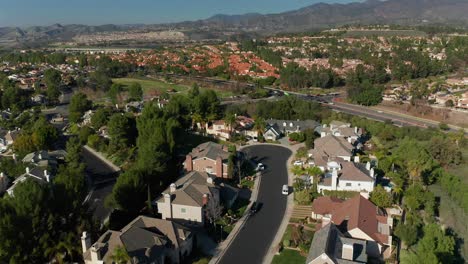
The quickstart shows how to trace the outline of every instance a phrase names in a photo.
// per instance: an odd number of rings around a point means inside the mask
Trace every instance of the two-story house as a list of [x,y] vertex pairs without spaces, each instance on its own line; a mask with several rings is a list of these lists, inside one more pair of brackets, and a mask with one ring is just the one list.
[[227,146],[222,145],[212,142],[206,142],[194,148],[186,157],[184,164],[184,168],[187,172],[196,171],[201,172],[205,172],[211,175],[221,178],[230,178],[233,176],[228,174],[228,159],[230,154],[227,149]]
[[393,219],[371,202],[361,195],[358,195],[345,201],[321,199],[314,200],[313,205],[313,212],[312,217],[316,219],[321,219],[322,222],[320,227],[324,227],[330,223],[332,223],[347,237],[366,241],[366,254],[372,257],[388,256],[388,252],[391,251],[392,243],[392,235]]
[[209,206],[220,206],[221,202],[221,188],[214,183],[214,178],[205,172],[192,171],[173,183],[163,192],[161,197],[156,202],[158,211],[162,216],[163,219],[175,219],[190,224],[195,224],[204,225],[206,218],[206,208]]
[[143,216],[139,216],[119,231],[110,230],[104,233],[96,242],[92,244],[90,233],[84,232],[81,238],[84,264],[94,264],[115,263],[114,257],[117,249],[122,250],[128,255],[129,259],[128,263],[136,264],[145,263],[181,263],[183,259],[191,254],[193,246],[193,232],[185,226],[171,221]]
[[39,182],[40,183],[51,183],[53,179],[53,177],[50,172],[45,169],[40,167],[36,167],[32,169],[29,169],[29,167],[26,167],[26,172],[14,180],[12,184],[6,191],[7,191],[8,195],[13,196],[15,188],[21,183],[29,179],[31,179]]
[[376,181],[376,176],[374,171],[369,162],[364,165],[364,164],[349,162],[340,162],[333,161],[328,163],[327,171],[317,184],[317,191],[321,194],[324,190],[335,191],[352,191],[359,192],[368,198],[369,193],[373,191]]

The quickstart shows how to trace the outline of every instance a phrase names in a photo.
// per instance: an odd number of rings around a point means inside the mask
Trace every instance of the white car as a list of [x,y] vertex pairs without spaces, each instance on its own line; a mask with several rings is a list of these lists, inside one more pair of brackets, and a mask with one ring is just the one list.
[[256,171],[263,171],[265,169],[265,165],[261,163],[258,163],[256,169]]
[[295,161],[294,161],[293,165],[296,166],[303,166],[303,162],[301,160],[297,160]]
[[289,189],[288,185],[283,185],[282,190],[282,194],[285,195],[289,195]]

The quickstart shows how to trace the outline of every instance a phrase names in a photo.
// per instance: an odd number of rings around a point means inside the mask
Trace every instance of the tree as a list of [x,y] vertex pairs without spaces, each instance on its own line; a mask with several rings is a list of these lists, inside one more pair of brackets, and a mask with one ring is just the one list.
[[93,128],[98,129],[102,127],[103,126],[107,125],[108,122],[111,115],[112,115],[112,111],[110,109],[106,108],[100,108],[96,110],[96,112],[92,115],[91,120],[91,124]]
[[455,106],[453,100],[449,99],[451,100],[448,100],[445,102],[445,106],[448,107],[454,107]]
[[131,169],[126,171],[119,176],[115,185],[112,191],[112,195],[119,209],[129,212],[133,213],[137,213],[143,208],[147,191],[144,181],[146,174],[142,171],[138,169]]
[[418,227],[414,225],[404,224],[400,223],[395,229],[395,235],[399,237],[407,246],[411,246],[416,243],[416,242],[418,238]]
[[120,95],[123,90],[123,86],[122,85],[117,83],[113,83],[110,88],[108,92],[108,95],[111,100],[112,104],[114,104],[114,105],[121,101]]
[[117,264],[125,264],[129,262],[131,260],[130,257],[124,247],[120,246],[119,246],[115,248],[112,256],[111,257],[112,260]]
[[224,120],[225,123],[229,128],[230,133],[232,133],[233,129],[233,127],[236,123],[236,116],[231,114],[230,114],[226,116]]
[[108,131],[110,138],[110,142],[109,146],[110,146],[112,150],[116,150],[130,146],[130,145],[134,139],[132,136],[134,135],[133,129],[129,119],[126,115],[116,113],[118,114],[111,115],[108,125]]
[[382,87],[374,86],[368,81],[364,81],[364,82],[352,87],[348,90],[348,95],[352,102],[363,105],[367,106],[371,106],[379,104],[382,100],[382,94],[383,90]]
[[71,99],[69,107],[69,111],[70,113],[69,118],[71,122],[75,123],[79,122],[84,114],[87,110],[91,109],[92,105],[92,101],[88,100],[86,95],[82,93],[78,93],[74,95],[73,95]]
[[33,131],[32,136],[32,140],[36,150],[39,150],[48,149],[55,143],[59,136],[57,129],[55,127],[48,123],[44,117],[40,117],[34,124],[32,130]]
[[60,86],[62,81],[61,74],[60,72],[54,69],[47,69],[44,73],[44,81],[47,87],[47,95],[50,102],[56,102],[58,99],[60,95]]
[[133,82],[129,87],[128,89],[129,91],[129,100],[140,101],[143,99],[143,90],[141,84],[137,82]]
[[391,194],[384,189],[381,185],[377,185],[374,189],[370,194],[370,201],[371,201],[376,205],[381,208],[386,208],[391,207],[393,203]]

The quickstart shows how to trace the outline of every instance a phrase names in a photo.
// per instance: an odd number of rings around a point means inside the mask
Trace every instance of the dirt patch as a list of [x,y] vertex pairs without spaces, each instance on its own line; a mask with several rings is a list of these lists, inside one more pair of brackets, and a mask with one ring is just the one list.
[[441,108],[435,108],[428,105],[420,104],[415,105],[394,103],[392,102],[382,102],[377,108],[384,110],[392,111],[417,117],[445,123],[461,127],[468,128],[468,113],[452,110]]

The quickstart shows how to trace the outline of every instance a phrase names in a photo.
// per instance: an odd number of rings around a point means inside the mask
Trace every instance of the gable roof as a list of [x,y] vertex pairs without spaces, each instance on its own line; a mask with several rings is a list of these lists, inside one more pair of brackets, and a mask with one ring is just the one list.
[[215,160],[219,157],[223,158],[223,162],[227,160],[230,154],[227,150],[225,150],[224,146],[210,141],[211,142],[206,142],[199,145],[193,149],[192,150],[192,151],[188,154],[191,155],[193,160],[200,158],[208,158],[214,160]]
[[314,200],[312,204],[313,213],[323,215],[328,214],[340,206],[344,201],[338,198],[329,196],[322,196],[315,199]]
[[379,231],[379,222],[385,224],[387,223],[387,219],[381,210],[375,205],[361,195],[356,195],[356,196],[344,202],[336,209],[331,212],[332,216],[332,222],[344,230],[349,231],[358,228],[363,232],[376,241],[382,244],[388,244],[388,235],[382,234]]
[[[322,254],[326,254],[334,263],[344,264],[353,263],[367,263],[366,245],[366,241],[344,237],[343,235],[333,223],[329,223],[323,227],[315,233],[312,241],[306,263],[310,263],[321,256]],[[353,247],[353,260],[342,259],[342,252],[343,244],[352,245]]]
[[287,131],[290,130],[294,130],[298,129],[299,131],[303,131],[307,129],[314,129],[320,126],[320,125],[321,124],[316,121],[312,120],[283,120],[270,119],[265,121],[268,125],[272,126],[276,125],[279,129]]
[[339,180],[358,181],[363,181],[372,182],[376,180],[374,178],[370,176],[370,172],[365,169],[365,165],[361,164],[357,164],[352,162],[344,162],[342,163],[341,164],[342,168],[340,172],[339,179]]
[[[178,249],[181,242],[191,235],[191,231],[187,228],[177,223],[171,221],[143,216],[139,216],[131,222],[120,231],[114,231],[110,230],[103,234],[94,245],[98,248],[105,263],[112,263],[112,255],[117,247],[124,247],[131,259],[135,259],[144,263],[153,260],[158,259],[167,248]],[[90,258],[90,250],[87,250],[84,255],[85,260]]]
[[[176,204],[192,206],[201,207],[203,206],[203,194],[210,194],[210,196],[213,196],[214,190],[217,188],[214,183],[208,183],[207,180],[210,176],[205,172],[192,171],[181,178],[174,183],[176,186],[176,190],[173,192],[170,191],[170,187],[163,192],[171,194],[172,203]],[[164,202],[164,197],[161,197],[157,202]]]
[[351,156],[354,148],[351,143],[349,143],[345,138],[338,137],[331,135],[327,135],[327,136],[315,139],[314,142],[314,147],[318,152],[322,152],[329,156],[333,157],[340,156]]

